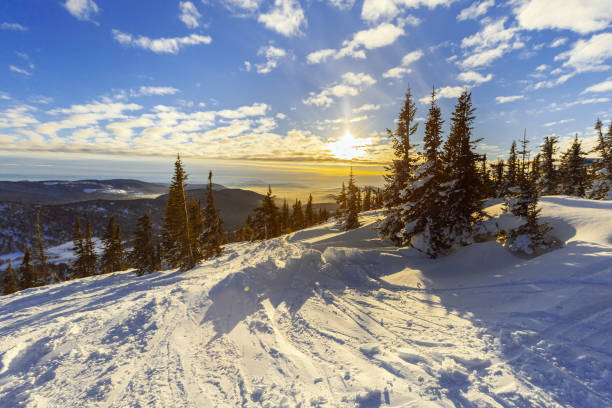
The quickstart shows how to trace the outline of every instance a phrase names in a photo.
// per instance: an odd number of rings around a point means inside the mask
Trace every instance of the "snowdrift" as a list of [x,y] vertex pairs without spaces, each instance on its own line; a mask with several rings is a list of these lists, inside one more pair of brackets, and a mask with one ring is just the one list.
[[442,259],[430,260],[415,250],[395,248],[377,238],[372,226],[380,215],[375,212],[361,213],[362,227],[352,231],[338,231],[332,222],[269,241],[228,245],[223,255],[188,272],[167,271],[136,278],[132,272],[121,272],[23,291],[0,299],[0,407],[42,407],[181,407],[318,407],[442,407],[465,406],[490,407],[612,407],[612,203],[562,197],[544,197],[542,217],[566,246],[533,259],[518,258],[493,241],[472,245]]

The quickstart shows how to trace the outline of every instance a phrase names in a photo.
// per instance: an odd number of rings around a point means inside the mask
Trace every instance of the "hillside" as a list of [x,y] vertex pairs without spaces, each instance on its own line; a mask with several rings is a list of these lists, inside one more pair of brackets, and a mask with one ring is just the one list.
[[[542,197],[542,218],[566,246],[533,259],[518,257],[492,241],[468,246],[445,258],[432,261],[413,249],[397,249],[379,240],[371,228],[380,214],[372,212],[361,214],[362,227],[346,233],[328,223],[273,240],[229,245],[223,255],[187,272],[167,271],[139,277],[127,271],[26,290],[0,299],[0,406],[59,407],[103,406],[108,407],[237,407],[378,407],[600,407],[612,405],[612,203],[565,197]],[[499,205],[487,209],[494,215],[499,213]]]

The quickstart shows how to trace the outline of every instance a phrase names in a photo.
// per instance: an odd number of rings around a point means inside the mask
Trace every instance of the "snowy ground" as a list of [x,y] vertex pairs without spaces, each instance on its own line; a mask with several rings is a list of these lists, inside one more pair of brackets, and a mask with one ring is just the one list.
[[223,256],[186,273],[168,271],[140,277],[124,272],[68,282],[0,298],[0,406],[63,407],[277,407],[281,406],[374,407],[453,407],[612,407],[612,203],[559,197],[543,198],[543,218],[567,246],[533,259],[518,258],[493,241],[467,247],[446,258],[431,261],[415,251],[385,246],[370,228],[378,215],[369,212],[360,218],[365,226],[350,232],[337,231],[331,223],[270,241],[230,245]]

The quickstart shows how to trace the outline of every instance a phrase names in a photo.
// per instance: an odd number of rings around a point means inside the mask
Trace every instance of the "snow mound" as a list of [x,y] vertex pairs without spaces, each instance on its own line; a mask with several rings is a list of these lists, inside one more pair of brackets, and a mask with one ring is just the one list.
[[[464,406],[491,407],[612,407],[612,203],[561,197],[542,198],[542,218],[566,246],[532,259],[518,258],[493,241],[471,245],[435,261],[412,249],[391,247],[378,239],[372,228],[381,213],[361,213],[361,228],[342,232],[332,222],[272,240],[228,245],[224,254],[187,272],[169,271],[138,277],[127,271],[35,288],[0,298],[0,407],[53,407],[109,406],[262,407],[441,407]],[[514,221],[498,216],[497,222],[505,225]],[[493,213],[500,209],[494,205],[487,209]]]

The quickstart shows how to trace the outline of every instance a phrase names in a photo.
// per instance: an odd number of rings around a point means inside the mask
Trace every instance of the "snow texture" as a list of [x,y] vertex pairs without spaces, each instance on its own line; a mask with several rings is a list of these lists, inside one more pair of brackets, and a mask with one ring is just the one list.
[[[412,249],[396,248],[379,239],[371,228],[381,214],[374,211],[360,214],[361,228],[341,232],[332,222],[267,241],[228,245],[223,255],[186,272],[168,271],[137,277],[130,270],[27,290],[0,298],[0,407],[369,407],[612,407],[612,203],[565,197],[543,197],[542,218],[566,246],[532,259],[519,258],[493,240],[458,249],[450,256],[432,260]],[[501,204],[490,209],[501,214]]]

